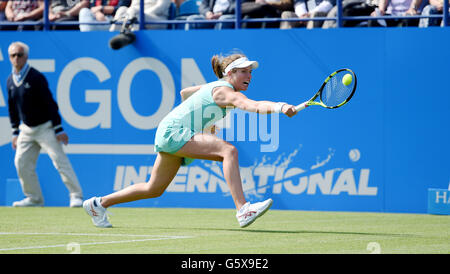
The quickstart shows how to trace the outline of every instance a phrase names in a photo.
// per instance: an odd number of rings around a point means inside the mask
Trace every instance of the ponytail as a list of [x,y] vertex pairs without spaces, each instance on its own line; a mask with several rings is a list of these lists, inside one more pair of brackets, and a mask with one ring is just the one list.
[[221,59],[218,55],[214,55],[211,60],[212,67],[215,74],[219,79],[223,78],[223,72],[220,59]]

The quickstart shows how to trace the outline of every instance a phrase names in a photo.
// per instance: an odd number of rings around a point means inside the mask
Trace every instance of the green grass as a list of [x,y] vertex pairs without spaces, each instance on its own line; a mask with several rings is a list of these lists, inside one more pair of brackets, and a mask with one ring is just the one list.
[[200,209],[125,208],[112,208],[111,221],[114,227],[110,229],[101,229],[93,226],[90,219],[82,209],[50,207],[38,208],[20,208],[0,207],[0,253],[70,253],[72,249],[68,249],[68,243],[75,243],[82,254],[99,253],[147,253],[166,254],[170,253],[187,254],[219,253],[238,254],[335,253],[369,254],[368,244],[374,242],[379,245],[381,253],[434,253],[450,254],[450,216],[408,214],[292,211],[271,210],[249,227],[241,229],[236,222],[234,210]]

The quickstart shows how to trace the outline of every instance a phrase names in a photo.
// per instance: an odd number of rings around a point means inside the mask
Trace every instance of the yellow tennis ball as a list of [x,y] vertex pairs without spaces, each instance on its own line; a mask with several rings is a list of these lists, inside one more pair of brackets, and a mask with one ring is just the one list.
[[342,79],[342,83],[347,86],[351,84],[352,82],[352,75],[349,73],[345,75],[344,76]]

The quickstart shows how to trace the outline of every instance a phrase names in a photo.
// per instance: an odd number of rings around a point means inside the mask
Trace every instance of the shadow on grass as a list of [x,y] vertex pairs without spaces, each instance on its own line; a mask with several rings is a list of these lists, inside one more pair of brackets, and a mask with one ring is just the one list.
[[183,230],[206,231],[224,231],[244,233],[258,233],[281,234],[323,234],[346,235],[373,236],[398,237],[421,237],[418,235],[410,234],[388,233],[366,232],[361,232],[339,231],[328,231],[306,230],[281,230],[259,229],[235,228],[208,228],[202,227],[204,228],[192,227],[189,228],[185,227],[173,228],[164,227],[160,227],[155,229],[170,230]]
[[[204,228],[204,230],[222,230],[239,232],[252,233],[263,233],[286,234],[325,234],[348,235],[353,235],[376,236],[381,236],[404,237],[415,237],[418,235],[404,234],[385,233],[367,232],[357,232],[335,231],[325,231],[303,230],[274,230],[252,229],[247,229],[243,228],[239,229],[238,228],[234,229],[227,229],[207,228],[209,229]],[[195,229],[201,230],[201,228],[197,228]]]

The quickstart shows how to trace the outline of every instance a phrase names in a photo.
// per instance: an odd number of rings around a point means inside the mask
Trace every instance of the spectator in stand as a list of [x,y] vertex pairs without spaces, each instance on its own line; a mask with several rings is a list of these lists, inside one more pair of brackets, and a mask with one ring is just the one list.
[[[44,9],[44,0],[35,1],[37,0],[8,0],[5,9],[5,15],[7,20],[11,22],[33,22],[37,23],[38,20],[42,18],[43,13]],[[40,25],[22,25],[14,26],[16,25],[4,26],[1,28],[4,30],[36,30],[40,29]]]
[[[294,5],[293,0],[259,0],[249,1],[243,0],[243,2],[241,5],[241,14],[244,19],[265,18],[280,18],[283,12],[294,11]],[[252,22],[250,23],[244,23],[242,28],[258,28],[260,27],[277,28],[281,27],[279,22],[260,23]]]
[[[281,16],[281,12],[285,10],[293,9],[292,0],[253,0],[247,1],[243,0],[241,4],[241,15],[243,19],[258,18],[278,18]],[[199,19],[214,20],[235,19],[235,0],[203,0],[199,9],[201,14],[197,15],[192,15],[187,18],[188,21]],[[212,28],[215,24],[216,29],[230,28],[234,28],[234,23],[220,23],[208,24],[202,23],[204,24],[187,24],[185,29],[194,28]],[[276,27],[280,26],[278,22],[264,23],[255,23],[243,23],[242,28]]]
[[187,21],[198,20],[210,20],[212,23],[193,23],[189,23],[185,25],[185,30],[194,29],[202,29],[213,28],[220,29],[233,28],[235,23],[214,23],[212,22],[216,20],[235,19],[235,0],[202,0],[202,1],[199,7],[199,14],[190,15],[186,19]]
[[[0,21],[7,21],[5,13],[6,5],[7,5],[7,1],[1,1],[0,4]],[[0,31],[2,28],[2,26],[0,26]]]
[[[443,14],[443,0],[429,0],[429,5],[425,6],[421,14],[424,15],[434,15]],[[443,20],[440,18],[421,18],[419,22],[419,27],[440,26],[438,25],[443,26]],[[450,0],[449,3],[450,5]],[[450,7],[449,10],[450,12]]]
[[[377,0],[343,0],[342,5],[342,17],[365,16],[369,16],[374,11],[377,6]],[[367,27],[368,23],[368,20],[342,20],[342,27],[353,27],[357,26],[360,27]],[[336,28],[337,25],[336,20],[326,20],[321,28],[327,29],[328,28]],[[337,6],[334,6],[327,15],[327,17],[332,18],[336,18],[337,14]]]
[[[378,7],[371,14],[372,17],[387,16],[400,16],[413,15],[415,14],[415,10],[419,9],[421,1],[405,0],[379,0]],[[373,27],[377,27],[381,26],[386,27],[392,27],[396,26],[400,27],[409,26],[418,26],[419,20],[417,19],[379,19],[375,20],[369,20],[368,26]]]
[[[422,0],[412,0],[411,4],[409,8],[406,12],[405,14],[408,15],[412,15],[412,16],[416,15],[420,15],[422,11],[422,4],[427,4],[425,3],[429,1],[427,0],[425,0],[425,2]],[[419,20],[417,20],[417,24],[414,25],[417,26],[418,26]]]
[[129,7],[131,3],[131,0],[90,0],[90,7],[82,8],[79,13],[80,31],[84,32],[87,31],[92,31],[107,30],[110,28],[110,24],[89,24],[87,23],[102,22],[107,22],[111,23],[118,8],[123,6],[125,7]]
[[180,6],[185,0],[171,0],[176,6],[176,8],[179,8]]
[[[78,21],[79,13],[81,9],[89,6],[89,0],[51,0],[49,11],[49,20],[52,22],[59,22]],[[79,30],[78,24],[74,24],[72,25],[54,25],[51,29],[64,30]]]
[[[153,20],[167,20],[169,15],[169,8],[172,0],[144,0],[144,8],[145,22],[149,22]],[[129,7],[122,6],[118,8],[114,17],[114,21],[119,22],[124,20],[128,20],[135,21],[132,19],[136,19],[140,20],[139,16],[140,14],[140,0],[132,0]],[[168,27],[167,24],[146,24],[145,29],[165,29]],[[116,31],[121,30],[121,24],[112,24],[109,31]],[[134,31],[139,29],[139,24],[133,24],[130,31]]]
[[[294,4],[294,11],[286,11],[281,14],[282,19],[297,18],[307,18],[326,17],[328,13],[336,4],[336,0],[320,0],[312,1],[300,0],[296,0]],[[291,21],[283,21],[280,27],[282,29],[289,29],[295,27],[305,27],[309,29],[322,27],[324,21],[316,20],[312,20],[308,21],[297,21],[299,22]]]

